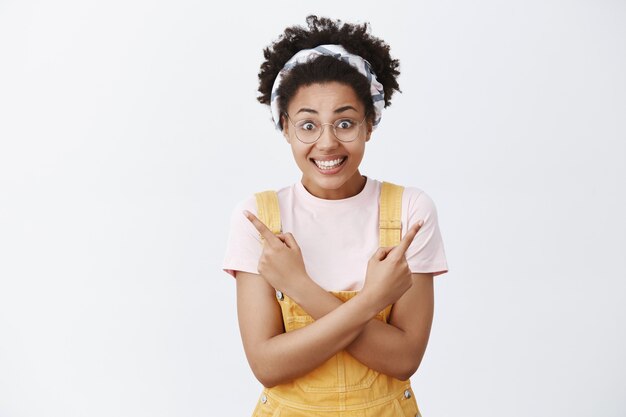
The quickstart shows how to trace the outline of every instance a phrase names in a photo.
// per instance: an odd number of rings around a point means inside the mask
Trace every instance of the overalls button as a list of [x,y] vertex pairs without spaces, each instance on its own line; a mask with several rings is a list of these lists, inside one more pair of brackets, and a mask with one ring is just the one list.
[[406,391],[405,389],[404,395],[406,399],[411,398],[411,393],[408,389]]
[[276,290],[276,295],[277,299],[278,299],[282,301],[284,299],[284,295],[283,294],[280,290]]
[[261,401],[264,405],[267,401],[267,399],[266,395],[262,395],[261,400]]

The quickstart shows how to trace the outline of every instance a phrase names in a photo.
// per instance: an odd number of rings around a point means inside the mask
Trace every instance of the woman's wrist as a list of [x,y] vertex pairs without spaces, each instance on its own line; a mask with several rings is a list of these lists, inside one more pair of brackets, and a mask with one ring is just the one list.
[[365,303],[370,306],[376,314],[384,310],[388,306],[383,304],[378,296],[369,291],[364,288],[359,292],[358,296],[362,298]]
[[295,302],[300,305],[304,303],[304,299],[303,299],[306,295],[319,288],[319,285],[310,278],[306,272],[294,277],[292,288],[288,291],[285,291],[288,296]]
[[380,307],[380,303],[379,299],[368,292],[364,292],[360,291],[356,296],[351,299],[357,302],[361,303],[366,312],[364,316],[368,318],[368,321],[372,319],[378,315],[385,307]]

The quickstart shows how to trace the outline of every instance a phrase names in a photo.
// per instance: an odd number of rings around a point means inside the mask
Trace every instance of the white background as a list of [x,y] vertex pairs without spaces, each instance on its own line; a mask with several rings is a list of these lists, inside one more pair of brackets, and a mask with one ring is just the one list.
[[250,416],[262,389],[246,362],[237,325],[234,279],[220,270],[231,210],[238,201],[256,191],[282,187],[300,179],[288,146],[271,125],[269,108],[256,102],[257,75],[263,50],[287,25],[302,24],[309,12],[372,25],[372,33],[386,40],[401,63],[400,89],[368,144],[361,172],[374,178],[423,188],[436,202],[451,272],[436,278],[435,318],[427,353],[412,381],[424,417],[489,416],[626,416],[625,304],[626,284],[626,2],[614,0],[447,1],[237,2],[67,1],[47,2],[0,0],[0,417],[143,416]]

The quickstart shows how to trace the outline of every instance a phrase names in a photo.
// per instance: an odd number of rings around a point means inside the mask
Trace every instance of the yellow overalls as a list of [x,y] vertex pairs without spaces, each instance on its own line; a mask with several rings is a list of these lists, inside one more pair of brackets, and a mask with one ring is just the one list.
[[[376,371],[361,363],[346,351],[342,350],[338,352],[319,367],[304,375],[293,380],[270,388],[264,387],[251,417],[421,417],[409,380],[403,381]],[[380,198],[379,233],[379,246],[395,246],[401,241],[401,207],[403,187],[383,181]],[[269,190],[255,194],[257,204],[258,218],[275,234],[281,232],[280,214],[276,191]],[[315,320],[286,294],[276,289],[276,298],[281,307],[285,331],[290,332],[309,324]],[[359,291],[329,291],[344,302],[356,295]],[[387,323],[393,305],[389,305],[375,317]]]

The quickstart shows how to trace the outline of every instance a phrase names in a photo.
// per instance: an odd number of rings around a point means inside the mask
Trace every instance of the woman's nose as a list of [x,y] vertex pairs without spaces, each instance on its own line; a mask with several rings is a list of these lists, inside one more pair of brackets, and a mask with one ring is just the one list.
[[320,136],[316,142],[316,146],[320,149],[332,149],[338,146],[339,142],[335,135],[333,130],[333,126],[328,124],[329,125],[323,125],[323,130]]

